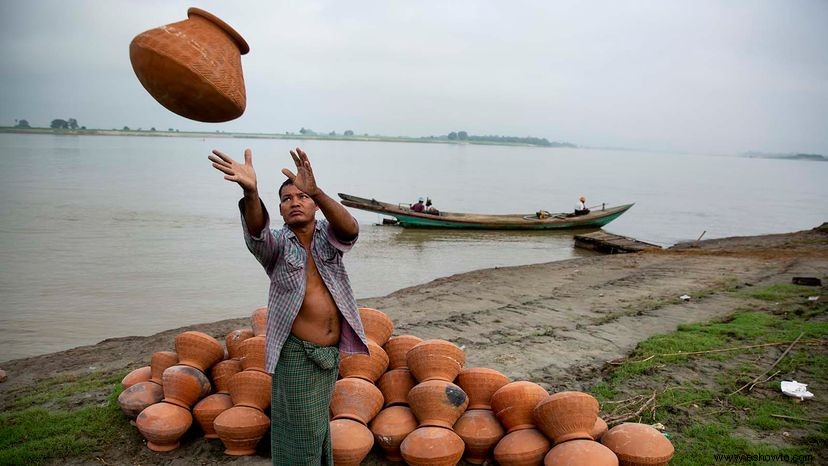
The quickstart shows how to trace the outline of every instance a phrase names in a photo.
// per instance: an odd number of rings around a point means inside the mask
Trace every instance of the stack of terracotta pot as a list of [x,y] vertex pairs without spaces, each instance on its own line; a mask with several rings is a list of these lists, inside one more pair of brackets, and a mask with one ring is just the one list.
[[[393,331],[393,323],[383,312],[368,308],[359,308],[369,342],[369,355],[341,355],[340,373],[343,378],[337,382],[331,407],[334,460],[339,465],[356,465],[362,461],[375,443],[384,451],[386,458],[392,461],[404,461],[410,465],[448,466],[457,464],[463,456],[468,463],[481,464],[493,458],[502,466],[558,465],[581,466],[618,466],[620,458],[622,464],[666,465],[673,456],[673,447],[667,439],[652,427],[641,424],[623,424],[608,431],[606,423],[598,417],[599,406],[596,399],[586,393],[569,391],[550,394],[538,384],[528,381],[511,381],[505,375],[489,368],[464,368],[465,356],[462,349],[444,340],[423,340],[411,335],[389,337]],[[374,439],[367,434],[366,423]]]
[[212,386],[205,373],[216,363],[224,358],[224,349],[216,339],[202,332],[188,331],[176,336],[175,347],[178,358],[178,364],[169,367],[162,372],[163,399],[161,402],[148,406],[137,416],[136,423],[139,430],[147,440],[149,449],[156,451],[168,451],[178,447],[180,437],[189,430],[193,420],[191,410],[194,404],[211,392]]
[[[270,420],[266,413],[270,407],[271,395],[271,375],[265,371],[265,336],[261,335],[247,338],[240,342],[237,348],[239,355],[239,363],[242,370],[229,377],[228,388],[233,407],[223,411],[215,417],[213,424],[215,431],[226,447],[225,453],[229,455],[253,455],[258,443],[270,427]],[[233,332],[227,337],[232,338]]]
[[342,378],[336,382],[331,403],[331,433],[334,461],[339,466],[359,465],[374,445],[374,436],[368,426],[379,413],[384,403],[383,394],[375,384],[385,372],[389,364],[389,356],[382,347],[392,334],[394,329],[392,321],[382,312],[368,308],[359,308],[360,315],[368,342],[369,355],[340,353],[339,373]]
[[150,366],[139,368],[127,375],[122,382],[126,390],[118,397],[122,411],[131,418],[137,418],[136,425],[148,441],[148,447],[155,451],[168,451],[179,447],[179,439],[190,429],[194,418],[204,432],[205,438],[221,438],[229,455],[246,455],[254,453],[256,445],[270,426],[270,420],[266,414],[270,404],[271,378],[264,370],[265,351],[264,338],[266,319],[266,308],[258,308],[251,317],[252,328],[233,330],[225,336],[226,349],[214,338],[201,332],[190,331],[179,334],[175,340],[176,352],[162,351],[153,353]]

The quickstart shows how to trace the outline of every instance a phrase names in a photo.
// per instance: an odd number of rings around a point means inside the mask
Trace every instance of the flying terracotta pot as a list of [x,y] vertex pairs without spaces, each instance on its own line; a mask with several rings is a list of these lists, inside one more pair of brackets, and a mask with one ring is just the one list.
[[146,90],[162,105],[171,111],[186,118],[204,122],[220,122],[232,120],[242,115],[246,106],[246,94],[240,56],[249,52],[249,46],[236,31],[214,15],[197,8],[190,8],[187,13],[188,19],[143,32],[134,38],[129,47],[130,60],[137,77]]

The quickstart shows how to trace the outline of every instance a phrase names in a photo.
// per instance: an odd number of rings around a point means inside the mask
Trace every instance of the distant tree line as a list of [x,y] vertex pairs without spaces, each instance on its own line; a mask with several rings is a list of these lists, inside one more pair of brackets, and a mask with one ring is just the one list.
[[524,137],[489,135],[470,135],[465,131],[459,131],[455,132],[451,132],[447,135],[441,136],[431,136],[424,139],[458,141],[483,142],[502,143],[524,144],[547,147],[569,147],[573,148],[578,147],[574,144],[563,142],[550,142],[545,138],[532,137],[530,136]]

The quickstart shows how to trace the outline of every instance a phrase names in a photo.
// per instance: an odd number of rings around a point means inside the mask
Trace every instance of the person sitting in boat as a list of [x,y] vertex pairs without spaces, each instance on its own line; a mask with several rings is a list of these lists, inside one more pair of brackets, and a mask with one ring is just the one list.
[[585,215],[589,213],[590,213],[590,211],[587,207],[585,203],[586,199],[583,195],[579,199],[579,203],[574,212],[576,216],[581,215]]
[[424,200],[421,196],[416,203],[409,206],[412,211],[421,213],[425,212],[426,208],[424,204]]
[[429,214],[435,215],[439,215],[440,214],[439,210],[434,207],[433,207],[431,199],[430,198],[426,200],[425,208],[426,206],[425,212]]

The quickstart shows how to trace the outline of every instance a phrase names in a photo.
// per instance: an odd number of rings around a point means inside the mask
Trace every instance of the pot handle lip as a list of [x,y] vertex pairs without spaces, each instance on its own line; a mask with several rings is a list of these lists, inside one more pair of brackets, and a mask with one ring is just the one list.
[[227,33],[229,34],[236,43],[239,49],[241,55],[245,55],[250,51],[250,47],[243,37],[238,32],[225,22],[211,13],[196,7],[190,7],[187,12],[188,17],[195,15],[201,16],[216,24]]

